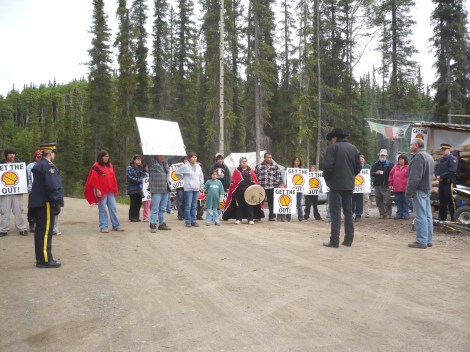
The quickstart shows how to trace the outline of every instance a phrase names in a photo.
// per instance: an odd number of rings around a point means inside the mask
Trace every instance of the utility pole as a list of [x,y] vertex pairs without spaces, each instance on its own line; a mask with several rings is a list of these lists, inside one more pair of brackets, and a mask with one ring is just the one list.
[[224,136],[224,0],[220,0],[220,20],[219,25],[220,29],[219,58],[219,78],[220,82],[219,87],[219,153],[225,156],[224,147],[225,143]]

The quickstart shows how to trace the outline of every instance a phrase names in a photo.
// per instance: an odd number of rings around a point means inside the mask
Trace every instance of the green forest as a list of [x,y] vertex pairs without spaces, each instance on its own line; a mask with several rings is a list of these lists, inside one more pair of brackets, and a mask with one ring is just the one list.
[[[350,133],[349,139],[372,161],[380,147],[388,148],[390,142],[370,133],[366,120],[415,121],[447,122],[449,114],[470,115],[469,87],[470,63],[470,40],[463,0],[434,0],[429,37],[437,80],[430,86],[424,86],[419,65],[410,58],[416,50],[411,40],[413,22],[414,0],[200,0],[197,4],[192,0],[154,0],[152,14],[146,0],[118,0],[117,13],[105,13],[103,0],[93,0],[93,15],[90,19],[90,36],[88,76],[65,84],[50,83],[37,86],[33,84],[0,96],[0,143],[3,151],[7,146],[16,146],[20,160],[28,162],[39,143],[56,141],[58,145],[57,164],[61,171],[66,196],[81,196],[86,176],[99,150],[107,149],[115,166],[120,188],[125,189],[125,169],[134,153],[140,152],[135,116],[150,117],[178,122],[188,151],[196,151],[206,170],[219,150],[219,107],[223,96],[224,136],[224,153],[254,151],[256,147],[272,151],[275,160],[285,166],[294,156],[302,157],[305,166],[326,148],[325,135],[334,127],[341,127]],[[355,79],[352,72],[359,60],[364,60],[364,45],[374,35],[381,60],[373,63],[374,72]],[[118,31],[112,34],[108,22],[109,15],[118,19]],[[223,2],[223,52],[220,47],[220,7]],[[221,66],[224,72],[223,91],[221,95]],[[466,122],[454,117],[453,123]]]

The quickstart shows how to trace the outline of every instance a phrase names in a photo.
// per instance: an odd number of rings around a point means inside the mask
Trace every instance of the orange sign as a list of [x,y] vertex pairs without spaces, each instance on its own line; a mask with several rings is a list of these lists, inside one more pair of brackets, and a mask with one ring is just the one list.
[[8,171],[8,172],[3,173],[1,177],[1,181],[5,187],[13,187],[17,185],[19,181],[19,177],[17,173],[12,171]]
[[312,189],[319,189],[319,188],[321,184],[319,179],[314,177],[309,179],[309,187]]
[[355,187],[360,187],[364,186],[365,182],[364,177],[361,175],[359,174],[355,176]]
[[291,203],[292,201],[290,196],[288,195],[281,195],[279,199],[279,203],[281,207],[288,207]]

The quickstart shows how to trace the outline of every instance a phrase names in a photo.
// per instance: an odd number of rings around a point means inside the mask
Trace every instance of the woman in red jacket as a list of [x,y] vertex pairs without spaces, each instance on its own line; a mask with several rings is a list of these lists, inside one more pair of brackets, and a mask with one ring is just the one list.
[[408,201],[405,196],[406,189],[408,177],[408,160],[406,154],[400,154],[398,158],[398,164],[394,166],[390,172],[388,186],[393,190],[395,197],[395,201],[397,205],[397,211],[394,220],[401,219],[409,219],[409,205]]
[[90,204],[98,204],[99,212],[99,222],[100,232],[104,233],[108,233],[108,214],[106,208],[108,208],[113,231],[124,231],[119,222],[117,215],[116,202],[115,198],[118,194],[118,188],[113,165],[109,161],[109,153],[104,150],[98,153],[97,160],[92,167],[90,171],[85,185],[84,196]]

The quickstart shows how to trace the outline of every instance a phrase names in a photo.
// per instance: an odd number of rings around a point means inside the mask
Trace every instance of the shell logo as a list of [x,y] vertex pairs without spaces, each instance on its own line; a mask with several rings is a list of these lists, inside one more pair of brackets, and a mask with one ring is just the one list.
[[176,182],[176,181],[180,181],[181,180],[176,174],[176,170],[174,170],[171,172],[171,176],[170,176],[172,180]]
[[303,176],[299,174],[294,174],[292,178],[292,181],[295,186],[302,186],[304,183],[304,178]]
[[309,179],[309,185],[310,189],[319,189],[321,184],[319,179],[314,177]]
[[225,207],[225,201],[220,201],[219,204],[220,209],[224,209]]
[[415,138],[421,139],[424,140],[424,135],[420,133],[418,134],[417,134]]
[[279,199],[279,203],[281,207],[289,207],[292,201],[290,196],[288,195],[281,195]]
[[1,177],[1,181],[5,187],[12,187],[16,186],[19,182],[19,177],[17,173],[12,171],[8,171],[8,172],[3,173]]
[[356,175],[355,178],[355,186],[358,187],[362,187],[364,185],[365,181],[364,177],[361,175]]

